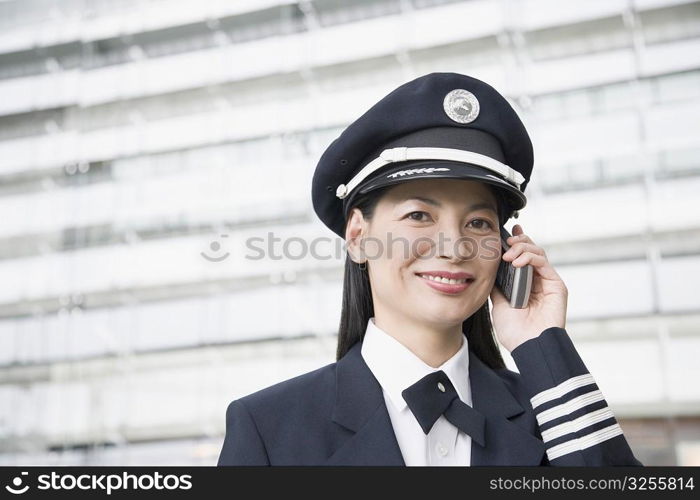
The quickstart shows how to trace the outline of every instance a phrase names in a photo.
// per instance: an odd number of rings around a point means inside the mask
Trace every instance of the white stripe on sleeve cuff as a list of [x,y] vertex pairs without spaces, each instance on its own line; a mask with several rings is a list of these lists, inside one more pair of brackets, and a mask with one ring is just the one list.
[[593,403],[604,400],[604,397],[600,390],[595,390],[577,397],[542,412],[536,415],[537,421],[540,426],[550,421],[571,413]]
[[618,423],[591,433],[580,438],[576,438],[561,444],[555,446],[547,450],[547,456],[550,461],[567,454],[585,449],[593,446],[623,433]]
[[589,426],[607,419],[614,417],[614,415],[609,407],[605,407],[577,418],[572,421],[567,421],[554,427],[542,432],[542,438],[545,443],[551,441],[567,434],[577,432]]
[[589,373],[571,378],[550,389],[543,391],[531,398],[531,402],[533,409],[549,401],[562,397],[567,393],[577,388],[595,383],[593,376]]

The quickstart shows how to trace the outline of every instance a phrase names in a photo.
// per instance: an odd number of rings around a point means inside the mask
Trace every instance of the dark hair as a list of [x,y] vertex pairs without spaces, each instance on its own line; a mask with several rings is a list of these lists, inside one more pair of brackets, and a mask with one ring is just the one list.
[[[344,275],[342,306],[336,355],[336,360],[342,358],[353,345],[363,339],[369,318],[374,316],[374,312],[369,275],[366,269],[362,269],[346,255]],[[494,369],[504,368],[505,364],[494,337],[487,300],[479,309],[462,323],[462,332],[466,334],[470,349],[488,366]],[[357,196],[352,206],[360,209],[365,219],[369,220],[373,217],[376,206],[381,197],[390,186],[385,186]],[[508,208],[497,189],[491,188],[498,202],[499,221],[503,224],[503,216]]]

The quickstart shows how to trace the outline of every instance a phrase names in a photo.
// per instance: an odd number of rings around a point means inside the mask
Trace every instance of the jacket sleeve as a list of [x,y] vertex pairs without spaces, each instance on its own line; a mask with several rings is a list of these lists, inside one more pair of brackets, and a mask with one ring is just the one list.
[[551,327],[544,330],[538,337],[528,340],[515,348],[511,353],[531,402],[546,450],[546,462],[542,465],[563,466],[644,466],[634,456],[618,423],[592,376],[584,364],[565,329],[557,327]]
[[241,400],[234,400],[229,405],[226,412],[226,433],[217,466],[232,465],[270,465],[265,447],[256,425],[250,413]]

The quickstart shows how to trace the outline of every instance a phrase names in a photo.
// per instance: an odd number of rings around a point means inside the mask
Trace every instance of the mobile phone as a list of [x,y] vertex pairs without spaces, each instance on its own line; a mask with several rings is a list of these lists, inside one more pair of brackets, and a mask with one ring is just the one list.
[[[496,278],[496,284],[509,302],[512,308],[524,308],[528,305],[534,271],[532,265],[527,265],[520,267],[513,266],[511,262],[507,262],[501,259]],[[512,235],[502,226],[500,227],[501,235],[502,256],[510,247],[507,243],[507,239]]]

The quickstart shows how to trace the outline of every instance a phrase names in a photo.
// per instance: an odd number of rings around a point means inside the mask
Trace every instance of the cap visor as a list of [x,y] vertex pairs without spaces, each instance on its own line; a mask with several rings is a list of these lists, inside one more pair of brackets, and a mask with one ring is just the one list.
[[436,178],[447,178],[478,181],[490,184],[501,188],[513,205],[513,209],[518,210],[524,207],[526,203],[526,196],[514,186],[490,171],[478,166],[459,162],[430,160],[426,161],[403,162],[399,165],[383,170],[357,188],[357,194],[363,194],[378,188],[413,180]]

